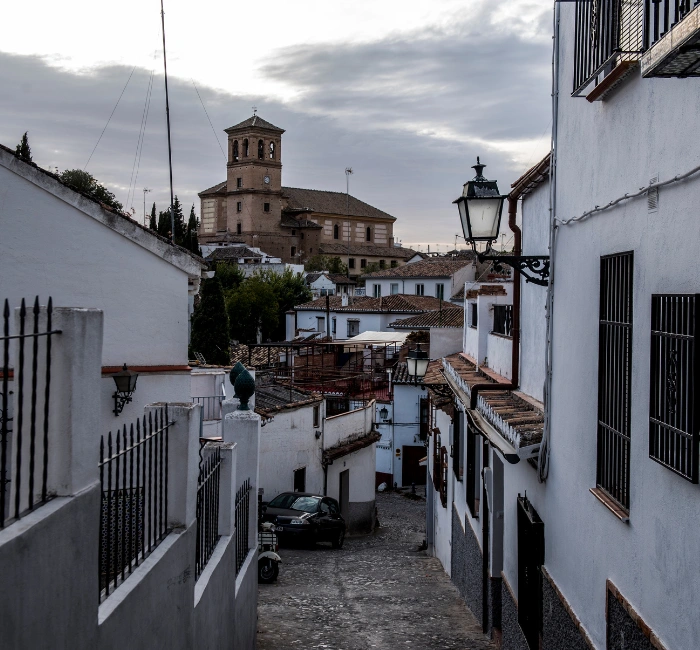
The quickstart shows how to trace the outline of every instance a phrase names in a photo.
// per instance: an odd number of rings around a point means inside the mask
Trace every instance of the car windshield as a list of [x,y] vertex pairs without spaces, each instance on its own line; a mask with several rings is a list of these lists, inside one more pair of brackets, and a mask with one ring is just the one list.
[[304,496],[298,496],[294,494],[281,494],[274,498],[268,505],[273,508],[292,509],[311,513],[317,511],[320,498],[318,497]]

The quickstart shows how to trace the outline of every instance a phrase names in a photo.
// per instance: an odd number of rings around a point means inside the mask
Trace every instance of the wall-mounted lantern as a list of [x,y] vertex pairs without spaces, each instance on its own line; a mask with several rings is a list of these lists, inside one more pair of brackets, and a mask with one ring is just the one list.
[[382,420],[386,420],[388,417],[388,410],[384,405],[379,411],[379,415]]
[[132,401],[132,395],[135,390],[138,374],[128,369],[125,363],[123,369],[113,375],[113,378],[117,389],[113,396],[115,402],[115,406],[113,411],[116,417],[121,413],[125,405]]
[[[488,255],[492,245],[498,237],[504,200],[508,197],[499,193],[497,182],[488,180],[483,175],[484,166],[477,156],[477,164],[472,167],[476,172],[476,177],[464,184],[462,195],[452,203],[457,204],[465,240],[471,244],[479,262],[492,261],[494,270],[501,272],[504,265],[519,269],[526,281],[543,286],[548,284],[550,260],[549,256],[493,255]],[[486,243],[486,255],[476,250],[477,242]]]
[[415,385],[417,385],[419,380],[423,379],[427,371],[428,365],[430,360],[427,352],[421,350],[421,345],[419,342],[416,348],[409,351],[407,359],[407,368],[409,377],[413,379]]

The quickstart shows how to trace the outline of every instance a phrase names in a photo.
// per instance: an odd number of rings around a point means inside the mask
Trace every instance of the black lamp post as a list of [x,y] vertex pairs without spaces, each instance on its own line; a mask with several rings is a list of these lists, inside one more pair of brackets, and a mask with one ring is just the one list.
[[[452,203],[457,203],[465,240],[471,244],[480,262],[491,261],[496,271],[501,271],[504,265],[519,269],[527,281],[543,286],[548,285],[549,271],[549,256],[526,256],[488,255],[492,244],[497,241],[504,201],[508,196],[499,194],[497,182],[487,180],[483,175],[484,166],[477,156],[477,164],[473,166],[477,175],[471,180],[464,184],[462,195]],[[484,242],[486,246],[486,254],[477,251],[476,246],[477,242]]]
[[422,344],[418,343],[416,348],[409,351],[407,359],[407,368],[409,377],[413,378],[414,385],[417,385],[419,380],[423,379],[426,373],[429,362],[428,353],[420,349]]
[[113,396],[115,401],[115,407],[113,411],[116,417],[120,414],[126,404],[132,402],[132,395],[135,390],[138,374],[128,369],[125,363],[123,369],[113,375],[116,386],[116,391]]

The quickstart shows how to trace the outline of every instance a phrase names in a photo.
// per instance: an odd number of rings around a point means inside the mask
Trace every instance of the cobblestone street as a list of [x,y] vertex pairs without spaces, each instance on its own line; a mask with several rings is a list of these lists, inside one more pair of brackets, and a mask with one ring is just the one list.
[[377,494],[380,527],[374,536],[347,538],[343,550],[332,550],[330,545],[320,544],[314,549],[280,549],[283,562],[277,584],[259,586],[258,626],[258,650],[286,650],[305,649],[354,650],[412,648],[419,650],[456,648],[480,650],[496,648],[482,633],[480,624],[466,607],[437,560],[417,550],[424,538],[425,500],[414,501],[396,493]]

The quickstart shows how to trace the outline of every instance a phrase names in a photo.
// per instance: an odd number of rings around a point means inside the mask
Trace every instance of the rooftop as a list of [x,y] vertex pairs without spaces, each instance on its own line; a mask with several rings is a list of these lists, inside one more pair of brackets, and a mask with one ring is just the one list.
[[400,267],[382,270],[366,274],[364,277],[368,279],[383,278],[448,278],[461,269],[472,264],[472,258],[452,259],[448,259],[442,258],[430,258],[404,265]]
[[462,308],[445,302],[443,309],[427,312],[404,319],[397,320],[388,325],[395,329],[408,329],[412,330],[436,328],[462,328],[464,325],[464,312]]
[[275,131],[279,133],[284,133],[284,130],[266,121],[256,114],[253,115],[253,116],[235,125],[224,130],[228,133],[235,130],[254,127],[269,130]]
[[[355,256],[377,257],[391,259],[397,259],[408,260],[416,254],[414,250],[407,248],[392,246],[379,246],[370,244],[362,245],[352,244],[350,247],[350,255]],[[348,256],[348,244],[321,243],[319,250],[322,254],[338,256]]]
[[250,258],[258,259],[262,259],[263,256],[244,245],[236,246],[232,245],[214,249],[205,259],[208,262],[226,260],[234,260]]
[[306,283],[311,284],[319,279],[320,277],[325,276],[332,282],[336,284],[356,284],[356,282],[343,275],[339,274],[331,273],[327,271],[317,271],[313,272],[306,273]]
[[266,383],[266,378],[263,377],[262,381],[256,376],[255,403],[255,410],[258,414],[270,417],[279,411],[293,409],[321,402],[323,398],[320,394],[312,393],[287,385],[274,382]]
[[497,284],[495,285],[483,285],[479,288],[467,290],[466,295],[466,299],[474,299],[480,295],[504,296],[508,294],[503,284]]
[[283,194],[288,200],[286,211],[304,211],[338,215],[382,219],[394,222],[396,218],[350,195],[340,192],[286,187],[282,187]]
[[326,309],[326,299],[328,298],[330,311],[339,312],[385,312],[408,313],[420,313],[437,309],[444,303],[437,298],[428,296],[418,296],[406,294],[396,294],[383,297],[358,296],[350,297],[346,306],[342,304],[343,296],[335,296],[321,297],[311,301],[295,307],[296,310],[308,310],[313,311]]

